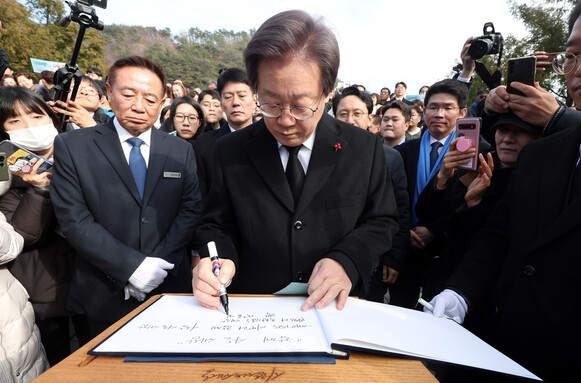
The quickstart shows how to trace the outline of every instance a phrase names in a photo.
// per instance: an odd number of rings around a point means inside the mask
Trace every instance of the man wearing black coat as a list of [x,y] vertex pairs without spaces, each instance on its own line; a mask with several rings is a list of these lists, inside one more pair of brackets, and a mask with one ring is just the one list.
[[335,36],[322,22],[301,11],[288,11],[273,16],[258,29],[244,52],[248,78],[256,92],[264,119],[245,129],[228,135],[217,142],[212,183],[203,219],[196,233],[203,250],[209,241],[215,241],[222,261],[220,281],[213,275],[209,258],[203,258],[194,270],[193,287],[196,298],[206,307],[218,308],[221,302],[215,295],[220,286],[232,278],[231,292],[272,293],[292,282],[308,282],[309,297],[302,306],[303,311],[315,306],[324,308],[336,299],[337,309],[342,309],[350,293],[365,293],[372,270],[378,263],[379,257],[390,249],[392,236],[397,228],[397,212],[382,146],[378,138],[354,126],[337,121],[324,112],[324,104],[335,83],[339,64],[339,51]]

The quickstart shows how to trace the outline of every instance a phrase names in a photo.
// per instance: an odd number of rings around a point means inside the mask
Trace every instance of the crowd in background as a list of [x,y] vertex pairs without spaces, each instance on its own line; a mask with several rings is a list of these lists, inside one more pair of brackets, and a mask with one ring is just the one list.
[[[398,215],[398,228],[391,238],[390,248],[374,266],[363,291],[367,299],[419,310],[418,298],[423,297],[461,322],[472,331],[531,368],[531,351],[523,351],[512,342],[503,343],[489,320],[511,304],[499,289],[480,291],[465,280],[478,267],[486,267],[488,261],[465,261],[473,243],[479,243],[480,249],[471,252],[486,252],[488,244],[476,234],[482,229],[492,238],[487,223],[498,205],[514,214],[508,205],[515,191],[513,172],[526,181],[515,169],[522,149],[529,143],[570,128],[564,121],[576,121],[562,104],[540,88],[528,89],[528,105],[510,98],[504,87],[478,90],[475,100],[468,99],[475,63],[468,53],[469,39],[460,50],[464,69],[456,78],[442,80],[419,88],[416,98],[406,98],[407,86],[403,80],[395,84],[393,93],[387,86],[372,93],[359,84],[333,90],[325,100],[325,113],[340,121],[368,131],[380,138]],[[39,159],[30,173],[14,172],[7,181],[0,181],[0,229],[1,295],[8,291],[14,305],[0,315],[1,339],[0,365],[7,361],[11,367],[0,371],[16,381],[27,381],[64,358],[71,352],[71,335],[82,345],[95,336],[84,312],[72,312],[68,294],[75,271],[75,250],[61,231],[51,198],[51,172],[35,174],[41,164]],[[201,210],[216,187],[212,182],[216,173],[214,151],[217,141],[226,135],[282,113],[285,108],[260,101],[244,69],[229,68],[220,71],[215,81],[209,81],[205,89],[190,88],[178,79],[165,83],[163,101],[154,125],[156,129],[187,141],[194,150]],[[88,68],[82,76],[75,100],[54,101],[54,72],[42,71],[37,81],[27,72],[3,62],[0,92],[0,139],[12,141],[52,162],[55,137],[65,132],[94,127],[116,121],[115,106],[109,103],[113,85],[99,68]],[[519,275],[505,276],[500,268],[491,266],[489,278],[501,278],[505,288],[521,278],[540,278],[541,267],[527,264]],[[457,123],[468,116],[481,120],[479,142],[468,142],[456,129]],[[143,300],[146,293],[129,283],[125,288],[125,299]],[[200,262],[196,242],[188,245],[193,268]],[[543,51],[537,55],[538,70],[546,70],[551,64]],[[560,377],[551,363],[537,369],[545,376]],[[576,75],[577,56],[557,65],[569,65],[569,76]],[[7,330],[17,334],[22,344],[8,344]],[[539,287],[525,279],[520,295]],[[491,247],[491,251],[513,251],[506,239],[499,250]],[[542,335],[544,345],[561,333]],[[288,111],[295,117],[302,111],[294,104]],[[464,164],[476,160],[475,171],[467,170]],[[575,198],[575,191],[566,193],[566,200]],[[482,287],[493,283],[482,276]],[[522,210],[517,215],[536,220]],[[573,13],[571,25],[572,29],[579,13]],[[557,319],[569,311],[559,309]],[[506,228],[505,236],[518,235]],[[20,133],[26,128],[34,128],[25,135]],[[438,377],[445,380],[447,371]]]

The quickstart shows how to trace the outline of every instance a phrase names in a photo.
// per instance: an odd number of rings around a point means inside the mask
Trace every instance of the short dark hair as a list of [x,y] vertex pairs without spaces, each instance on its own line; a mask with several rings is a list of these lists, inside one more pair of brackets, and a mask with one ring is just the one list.
[[489,90],[487,89],[482,89],[478,90],[476,95],[479,96],[483,94],[489,94]]
[[409,122],[411,119],[411,107],[401,101],[397,100],[392,100],[384,105],[381,109],[381,115],[383,116],[387,110],[392,109],[399,109],[402,113],[406,122]]
[[346,97],[352,95],[357,97],[361,99],[366,105],[368,113],[371,114],[373,110],[373,102],[369,93],[360,91],[356,85],[342,89],[344,90],[340,93],[335,95],[333,102],[333,113],[336,114],[338,106],[341,100]]
[[9,139],[9,136],[4,127],[4,123],[10,118],[17,116],[17,108],[20,107],[24,112],[28,113],[32,112],[40,114],[47,114],[51,119],[56,129],[60,132],[60,122],[59,118],[53,110],[45,102],[41,96],[37,93],[22,87],[0,87],[0,141],[3,140]]
[[14,75],[15,80],[16,79],[21,76],[23,76],[28,79],[31,80],[33,79],[31,75],[26,71],[22,70],[19,70],[21,71],[17,71]]
[[162,86],[162,94],[165,95],[165,87],[166,79],[164,74],[161,68],[157,65],[148,59],[144,57],[138,56],[129,56],[117,60],[109,69],[108,82],[111,86],[114,84],[118,70],[127,67],[135,67],[144,69],[148,70],[152,72],[158,77],[161,82]]
[[107,97],[106,86],[106,81],[104,80],[95,80],[93,81],[97,84],[100,91],[100,96],[102,97],[109,98]]
[[244,58],[251,87],[256,91],[258,82],[258,67],[261,62],[268,59],[280,59],[290,55],[296,55],[302,59],[316,61],[321,71],[321,82],[325,95],[330,94],[334,87],[338,72],[340,56],[338,43],[333,33],[324,23],[322,17],[316,20],[306,12],[298,10],[284,11],[273,16],[264,22],[255,33],[244,51]]
[[193,138],[196,138],[204,129],[206,123],[203,111],[201,107],[198,102],[194,100],[191,96],[187,95],[185,96],[174,99],[170,107],[170,114],[168,118],[164,123],[169,125],[167,125],[168,130],[165,131],[171,132],[175,131],[175,127],[173,122],[176,112],[177,107],[182,104],[186,103],[194,107],[199,117],[200,121],[200,125]]
[[468,89],[466,84],[454,79],[444,79],[433,84],[428,90],[425,96],[424,103],[427,106],[431,97],[436,94],[448,94],[456,98],[459,106],[462,109],[466,108],[468,97]]
[[97,75],[98,76],[102,77],[103,75],[102,71],[96,67],[89,67],[87,70],[87,74],[89,73],[93,73]]
[[578,18],[581,16],[581,2],[578,2],[571,12],[568,22],[569,35],[572,33],[573,27]]
[[414,104],[410,105],[410,117],[411,115],[411,110],[414,110],[421,116],[423,112],[422,113],[422,109],[417,105],[412,105]]
[[41,77],[41,79],[48,83],[49,84],[54,84],[54,73],[53,71],[45,70],[40,73]]
[[399,83],[398,81],[395,85],[395,88],[397,88],[397,86],[401,84],[402,86],[403,84],[403,86],[407,91],[407,84],[405,82],[401,81]]
[[227,68],[219,75],[217,83],[217,89],[220,96],[222,95],[222,92],[227,83],[231,82],[238,83],[243,83],[247,84],[251,88],[252,88],[247,77],[247,73],[243,70],[239,68]]
[[215,89],[211,90],[209,89],[205,89],[199,94],[198,99],[201,102],[206,95],[211,95],[213,100],[214,99],[220,100],[220,93],[216,90]]

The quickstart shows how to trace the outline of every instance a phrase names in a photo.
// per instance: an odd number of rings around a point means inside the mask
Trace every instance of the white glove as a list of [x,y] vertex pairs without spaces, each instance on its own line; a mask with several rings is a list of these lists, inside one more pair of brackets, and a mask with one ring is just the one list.
[[170,270],[174,268],[174,264],[169,263],[163,259],[154,257],[146,257],[142,263],[138,267],[127,281],[140,291],[144,293],[148,293],[159,286],[164,280],[168,273],[166,270]]
[[[446,289],[433,298],[430,302],[434,308],[432,314],[437,317],[441,317],[446,315],[458,323],[462,324],[468,311],[468,307],[464,298],[452,290]],[[425,309],[424,309],[424,311],[430,311]]]
[[130,296],[134,298],[140,302],[144,301],[146,294],[138,290],[136,287],[129,283],[129,284],[125,286],[124,291],[125,296],[125,300],[129,300]]

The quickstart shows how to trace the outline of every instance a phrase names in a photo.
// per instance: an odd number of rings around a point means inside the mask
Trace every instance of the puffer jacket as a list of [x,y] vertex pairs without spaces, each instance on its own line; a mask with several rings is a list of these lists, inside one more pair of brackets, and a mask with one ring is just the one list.
[[[7,223],[4,215],[0,213],[0,347],[0,382],[29,382],[46,370],[49,366],[41,341],[39,331],[35,324],[35,318],[32,306],[28,301],[28,295],[25,289],[12,275],[6,267],[7,263],[15,259],[23,248],[23,237],[15,232],[11,225]],[[0,194],[8,188],[1,189],[10,182],[0,182]]]

